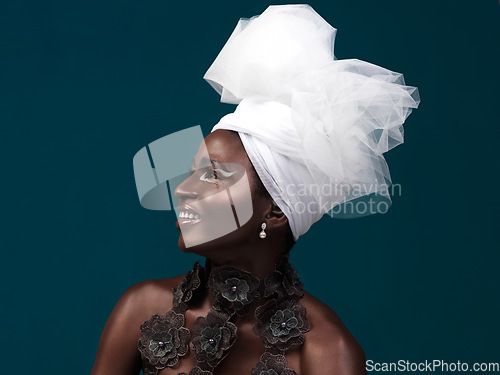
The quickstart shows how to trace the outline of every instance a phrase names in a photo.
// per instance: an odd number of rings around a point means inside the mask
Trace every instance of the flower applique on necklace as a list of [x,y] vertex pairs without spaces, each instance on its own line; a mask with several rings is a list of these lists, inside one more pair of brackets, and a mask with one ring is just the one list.
[[155,315],[141,326],[141,337],[138,342],[138,348],[143,358],[147,358],[149,364],[157,369],[175,366],[181,357],[188,353],[190,333],[188,329],[184,327],[185,320],[184,315],[178,314],[172,310],[163,316]]
[[[181,283],[173,288],[173,308],[163,316],[155,315],[141,325],[141,337],[137,343],[144,365],[144,375],[152,375],[165,368],[175,366],[189,351],[190,341],[197,364],[189,373],[181,373],[177,375],[212,375],[214,370],[226,357],[237,338],[237,326],[230,320],[237,316],[247,316],[256,305],[255,313],[256,321],[252,330],[262,341],[266,349],[249,375],[298,375],[295,371],[287,367],[285,352],[292,347],[302,345],[305,340],[305,333],[309,331],[310,326],[306,318],[306,308],[296,303],[296,299],[301,298],[303,285],[296,270],[289,262],[287,253],[278,257],[273,270],[261,280],[251,273],[242,269],[228,266],[213,267],[208,258],[204,268],[197,261],[184,278]],[[204,297],[207,290],[212,294],[214,303],[206,316],[198,317],[191,327],[191,333],[185,326],[185,313],[194,301]]]
[[260,281],[257,277],[246,271],[227,266],[221,266],[213,269],[210,274],[209,283],[209,287],[214,298],[213,309],[226,314],[232,315],[235,313],[240,316],[246,316],[254,305],[260,300],[260,295],[259,291]]

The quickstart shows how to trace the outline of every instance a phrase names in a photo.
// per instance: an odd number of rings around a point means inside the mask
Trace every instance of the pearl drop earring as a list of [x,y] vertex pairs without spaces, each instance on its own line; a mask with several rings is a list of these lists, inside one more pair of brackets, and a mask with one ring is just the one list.
[[262,229],[263,230],[259,233],[259,237],[262,239],[265,239],[267,235],[264,230],[265,230],[266,226],[266,223],[262,223],[261,227]]

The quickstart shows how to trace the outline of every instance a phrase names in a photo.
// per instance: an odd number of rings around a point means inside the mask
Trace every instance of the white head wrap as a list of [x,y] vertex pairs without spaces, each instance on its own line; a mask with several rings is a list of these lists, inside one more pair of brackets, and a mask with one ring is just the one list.
[[[270,7],[258,17],[240,20],[231,36],[204,77],[220,94],[222,102],[238,104],[235,112],[224,116],[212,130],[225,129],[238,132],[249,158],[268,192],[287,217],[295,240],[326,213],[340,204],[375,193],[390,203],[388,188],[391,182],[389,171],[383,153],[403,142],[403,123],[413,108],[417,108],[419,101],[417,88],[404,85],[403,75],[357,59],[336,60],[333,49],[336,30],[307,5],[284,5]],[[362,216],[373,212],[351,212],[349,217]]]

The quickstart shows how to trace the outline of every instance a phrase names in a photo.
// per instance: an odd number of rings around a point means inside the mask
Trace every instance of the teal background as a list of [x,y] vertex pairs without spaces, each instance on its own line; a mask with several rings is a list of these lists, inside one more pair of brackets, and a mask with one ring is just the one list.
[[[219,103],[219,96],[202,78],[240,18],[262,13],[269,4],[262,1],[178,2],[156,1],[61,1],[13,1],[0,4],[0,120],[2,132],[2,252],[1,273],[3,371],[40,374],[90,373],[102,329],[118,297],[131,285],[142,280],[174,276],[186,272],[198,257],[178,251],[174,213],[146,211],[138,202],[132,167],[132,156],[147,143],[173,132],[199,123],[207,134],[218,119],[235,107]],[[315,10],[338,30],[335,49],[337,58],[359,58],[404,74],[407,84],[419,87],[422,102],[405,123],[405,143],[386,154],[394,183],[401,183],[402,191],[387,214],[353,220],[335,220],[325,217],[300,239],[292,253],[292,263],[298,268],[307,290],[334,309],[364,348],[368,360],[381,361],[441,359],[448,361],[500,362],[498,205],[499,3],[494,1],[343,1],[310,1]]]

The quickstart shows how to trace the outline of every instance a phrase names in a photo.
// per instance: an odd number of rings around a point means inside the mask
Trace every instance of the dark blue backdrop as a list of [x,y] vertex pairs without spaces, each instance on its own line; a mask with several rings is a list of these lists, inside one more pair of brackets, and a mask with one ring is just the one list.
[[[262,1],[238,1],[203,2],[59,0],[42,2],[12,1],[0,5],[0,110],[2,133],[2,188],[3,202],[2,247],[2,346],[5,368],[17,373],[58,374],[86,374],[91,370],[101,331],[117,299],[130,285],[146,279],[169,277],[187,271],[198,257],[180,253],[176,245],[178,234],[173,213],[147,211],[139,205],[133,177],[132,157],[143,145],[174,131],[200,123],[206,133],[233,106],[220,104],[219,97],[202,77],[240,18],[260,14],[269,4]],[[338,30],[335,53],[338,58],[359,58],[404,74],[407,84],[419,87],[422,103],[405,124],[405,144],[386,154],[393,180],[402,186],[402,197],[396,197],[388,214],[354,220],[333,220],[325,216],[294,247],[292,259],[302,277],[308,291],[331,306],[361,343],[367,358],[378,362],[399,360],[500,361],[498,336],[500,332],[498,220],[498,127],[499,3],[494,1],[338,1],[311,1],[314,9]]]

